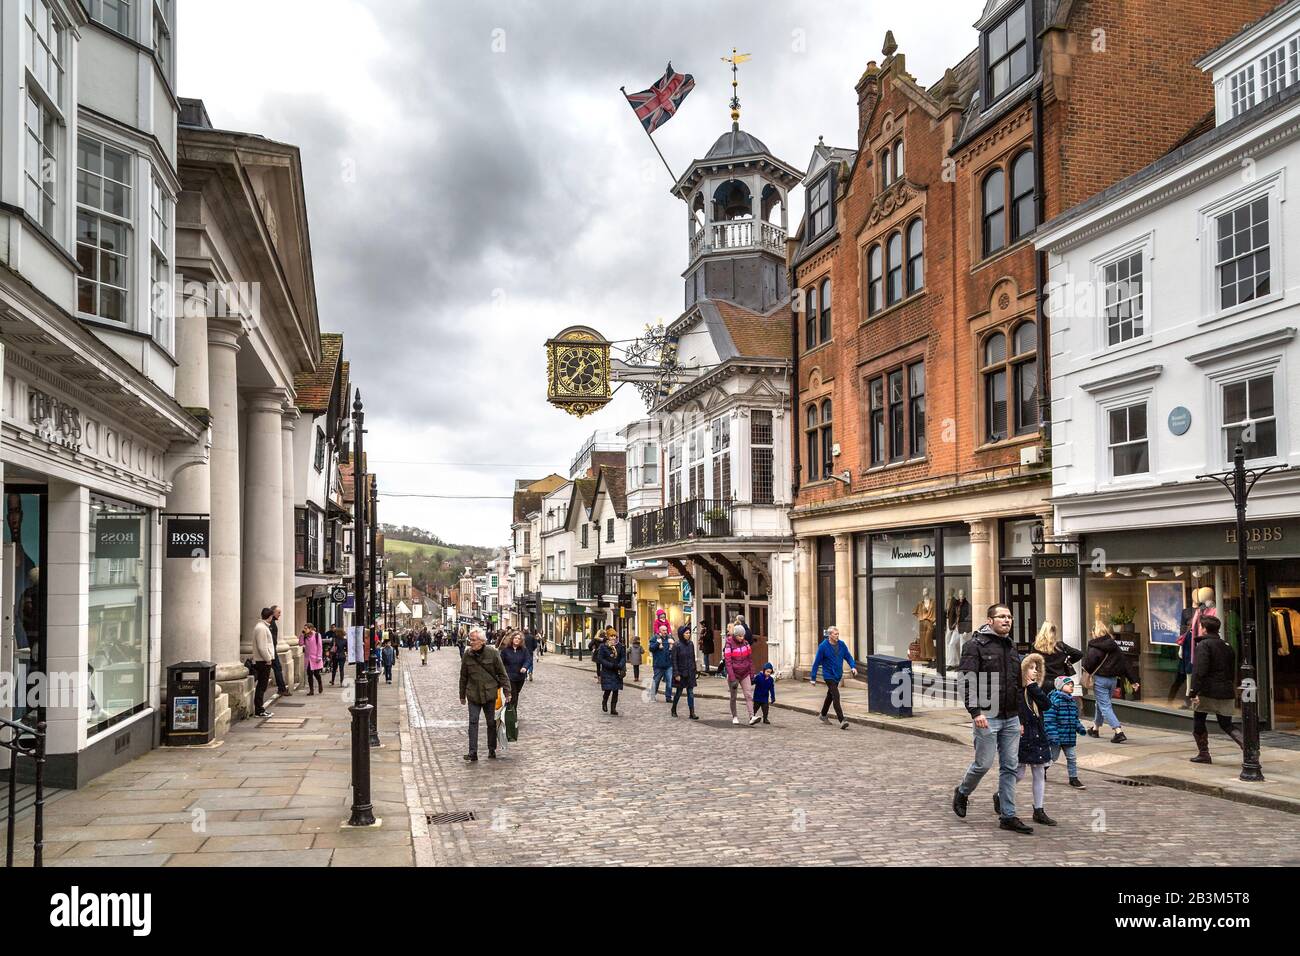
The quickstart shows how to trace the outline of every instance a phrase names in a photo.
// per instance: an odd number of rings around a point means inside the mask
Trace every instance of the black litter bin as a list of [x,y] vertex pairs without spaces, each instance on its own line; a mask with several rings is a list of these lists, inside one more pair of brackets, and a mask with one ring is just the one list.
[[215,664],[207,661],[183,662],[167,667],[167,699],[165,744],[169,746],[182,746],[211,743],[215,735]]
[[867,668],[868,702],[870,712],[902,717],[912,717],[913,687],[912,663],[908,659],[882,655],[869,655]]

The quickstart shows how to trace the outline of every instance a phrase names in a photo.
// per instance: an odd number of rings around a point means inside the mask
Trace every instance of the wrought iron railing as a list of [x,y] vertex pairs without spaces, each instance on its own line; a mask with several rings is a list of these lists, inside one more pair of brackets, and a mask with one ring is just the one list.
[[693,539],[727,537],[732,534],[732,500],[694,499],[675,504],[661,510],[636,516],[631,519],[630,549],[649,548]]
[[37,723],[35,728],[0,717],[0,747],[9,752],[8,808],[6,854],[5,866],[10,869],[14,864],[14,855],[17,803],[17,782],[19,758],[34,760],[34,811],[33,866],[39,868],[43,865],[44,766],[46,761],[46,726],[44,722]]

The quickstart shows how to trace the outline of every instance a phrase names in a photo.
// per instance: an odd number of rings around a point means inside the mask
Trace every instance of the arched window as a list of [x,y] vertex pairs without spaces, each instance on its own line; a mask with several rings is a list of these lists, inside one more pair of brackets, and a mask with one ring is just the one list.
[[771,184],[766,184],[761,195],[761,216],[763,221],[778,226],[782,225],[784,206],[784,198],[779,190]]
[[921,219],[916,219],[908,226],[907,237],[907,287],[908,295],[916,292],[924,287],[924,268],[923,225]]
[[753,213],[751,193],[747,185],[739,180],[730,180],[721,184],[715,191],[713,198],[713,221],[720,222],[753,217]]
[[816,284],[805,292],[805,335],[806,349],[812,349],[818,344],[817,337],[818,297]]
[[821,471],[819,461],[820,442],[818,433],[819,429],[818,410],[816,404],[810,404],[806,411],[806,440],[807,452],[806,473],[808,481],[818,481],[821,477]]
[[823,477],[829,478],[833,471],[833,463],[832,412],[832,403],[830,399],[822,401],[821,412],[821,449],[822,455]]
[[704,229],[706,215],[704,198],[702,193],[697,192],[693,201],[691,209],[691,221],[692,235],[697,234]]
[[895,232],[888,239],[887,246],[886,267],[887,271],[886,288],[886,305],[893,305],[901,299],[903,294],[903,271],[904,267],[903,242],[901,233]]
[[1007,399],[1006,336],[999,332],[987,337],[983,349],[983,369],[986,412],[985,417],[985,440],[989,442],[1001,441],[1007,437]]
[[982,354],[982,373],[984,381],[985,421],[985,441],[993,442],[1032,432],[1039,424],[1036,326],[1032,321],[1018,323],[1009,334],[1000,330],[985,338]]
[[881,179],[882,189],[887,188],[892,183],[894,178],[892,168],[892,149],[887,147],[880,153],[881,171]]
[[868,252],[868,279],[867,298],[868,316],[872,315],[880,311],[883,306],[883,282],[882,251],[880,245],[873,245]]
[[1013,347],[1011,358],[1015,399],[1015,417],[1016,435],[1033,431],[1039,424],[1036,326],[1033,322],[1022,322],[1014,331],[1012,339]]
[[1005,177],[1001,167],[989,173],[984,180],[982,189],[983,197],[982,229],[983,249],[983,256],[987,257],[1003,248],[1006,244]]
[[831,280],[827,278],[822,281],[820,291],[820,342],[830,341],[831,335]]
[[1026,150],[1018,155],[1014,160],[1011,167],[1011,241],[1015,241],[1031,233],[1036,227],[1035,180],[1034,157],[1032,151]]
[[900,138],[893,144],[894,155],[893,172],[895,180],[903,178],[904,172],[904,147],[902,138]]

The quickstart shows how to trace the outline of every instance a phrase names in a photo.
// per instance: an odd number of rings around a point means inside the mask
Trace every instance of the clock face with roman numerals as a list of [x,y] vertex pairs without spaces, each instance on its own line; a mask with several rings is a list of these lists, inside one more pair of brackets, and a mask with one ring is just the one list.
[[566,347],[560,349],[556,369],[558,390],[565,394],[584,395],[598,394],[604,389],[604,366],[603,357],[598,349],[581,347]]

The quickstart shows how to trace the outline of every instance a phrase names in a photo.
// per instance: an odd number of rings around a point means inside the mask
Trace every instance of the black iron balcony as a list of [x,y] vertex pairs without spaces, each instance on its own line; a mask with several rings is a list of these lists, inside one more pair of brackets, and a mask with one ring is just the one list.
[[732,534],[732,502],[728,500],[695,499],[675,504],[661,510],[636,516],[631,519],[630,549],[650,548],[694,539],[727,537]]

